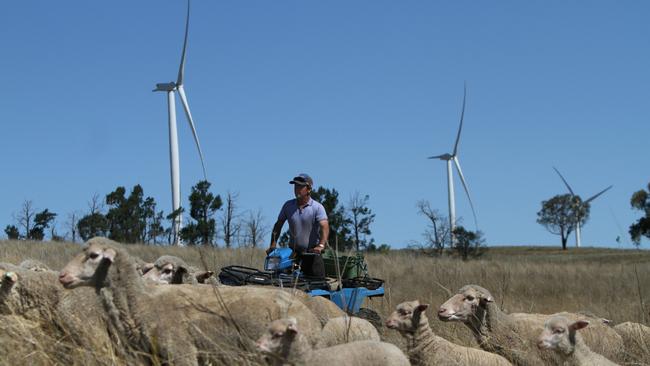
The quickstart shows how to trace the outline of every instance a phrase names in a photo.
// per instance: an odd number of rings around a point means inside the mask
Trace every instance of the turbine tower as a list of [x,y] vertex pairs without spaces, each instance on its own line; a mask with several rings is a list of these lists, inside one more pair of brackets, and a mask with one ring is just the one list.
[[466,193],[471,207],[476,227],[478,228],[477,220],[474,207],[471,198],[458,158],[458,147],[462,129],[464,114],[466,99],[466,84],[464,90],[463,100],[459,127],[452,154],[448,153],[436,156],[432,156],[427,159],[438,159],[446,161],[447,171],[448,197],[450,228],[450,235],[452,246],[455,240],[453,232],[456,226],[455,209],[455,198],[453,174],[452,161],[457,169],[461,182]]
[[[153,91],[162,91],[167,93],[169,130],[170,165],[171,177],[172,205],[172,212],[177,211],[180,207],[180,177],[179,154],[177,130],[176,117],[175,94],[177,91],[180,98],[200,156],[204,177],[207,181],[207,176],[203,156],[195,126],[192,117],[184,90],[184,69],[189,27],[190,5],[190,1],[188,0],[187,7],[187,13],[184,40],[180,65],[176,82],[162,83],[158,83]],[[181,245],[179,234],[182,226],[182,215],[178,214],[174,220],[172,227],[173,243],[176,245]]]
[[[576,219],[576,228],[575,232],[576,236],[576,246],[577,248],[581,247],[581,230],[580,219],[578,216]],[[572,197],[579,197],[574,192],[568,183],[559,171],[559,170],[554,167],[553,168],[560,177],[569,191]],[[605,192],[613,187],[611,184],[610,186],[604,189],[595,195],[582,202],[583,205],[587,205]]]

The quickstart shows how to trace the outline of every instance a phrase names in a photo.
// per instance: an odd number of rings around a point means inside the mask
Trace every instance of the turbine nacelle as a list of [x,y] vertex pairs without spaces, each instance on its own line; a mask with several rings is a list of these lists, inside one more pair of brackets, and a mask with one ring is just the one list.
[[156,91],[163,91],[167,92],[174,91],[177,89],[177,84],[173,82],[169,82],[171,83],[157,83],[156,85],[156,89],[152,90],[155,92]]

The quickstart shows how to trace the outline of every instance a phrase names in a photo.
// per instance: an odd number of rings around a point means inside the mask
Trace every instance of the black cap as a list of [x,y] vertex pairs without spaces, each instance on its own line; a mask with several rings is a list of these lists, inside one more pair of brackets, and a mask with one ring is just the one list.
[[291,184],[304,186],[308,185],[311,189],[313,186],[313,180],[308,174],[302,173],[292,179],[289,183]]

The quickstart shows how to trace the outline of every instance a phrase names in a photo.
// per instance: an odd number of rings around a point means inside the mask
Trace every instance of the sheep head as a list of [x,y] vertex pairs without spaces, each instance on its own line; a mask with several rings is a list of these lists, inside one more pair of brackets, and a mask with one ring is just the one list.
[[278,356],[287,358],[286,357],[291,345],[298,334],[297,322],[295,318],[286,318],[272,321],[268,326],[266,331],[257,341],[256,345],[258,350]]
[[191,282],[188,278],[189,276],[189,266],[181,259],[174,256],[164,255],[157,259],[152,268],[143,275],[143,278],[162,284],[179,284]]
[[0,295],[4,301],[4,297],[11,292],[12,288],[14,287],[18,280],[18,275],[13,271],[0,268]]
[[400,332],[411,333],[415,333],[422,319],[423,320],[427,321],[424,312],[429,306],[428,304],[422,304],[417,300],[413,301],[405,302],[397,305],[396,309],[389,317],[386,322],[386,326],[390,329],[394,329]]
[[59,282],[66,288],[73,288],[81,286],[100,286],[105,278],[109,267],[114,262],[117,255],[117,251],[115,247],[105,239],[101,238],[93,238],[88,241],[82,252],[72,259],[59,273]]
[[494,302],[494,299],[490,292],[484,288],[477,285],[466,285],[459,290],[457,294],[454,295],[439,307],[438,315],[439,319],[445,321],[454,321],[469,322],[472,318],[476,316],[478,308],[481,307],[485,308],[488,303]]
[[568,356],[574,352],[576,341],[576,331],[584,328],[588,326],[589,322],[585,320],[578,320],[574,322],[563,316],[554,316],[545,321],[544,329],[538,339],[538,348],[544,350],[555,350],[555,351]]

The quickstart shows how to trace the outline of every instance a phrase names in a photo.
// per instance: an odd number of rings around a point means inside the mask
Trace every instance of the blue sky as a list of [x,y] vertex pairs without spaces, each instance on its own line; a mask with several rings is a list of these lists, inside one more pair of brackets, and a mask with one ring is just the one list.
[[[300,171],[312,174],[317,184],[338,189],[344,204],[355,191],[370,195],[370,206],[376,215],[372,230],[376,241],[398,247],[420,238],[427,222],[416,213],[415,202],[426,198],[444,214],[448,214],[445,163],[425,158],[451,151],[457,129],[464,82],[468,85],[467,106],[459,156],[487,243],[494,245],[559,244],[559,239],[535,222],[541,201],[566,191],[552,167],[559,168],[577,193],[587,198],[609,185],[615,187],[593,203],[590,222],[583,228],[583,246],[618,246],[614,239],[641,215],[629,207],[630,194],[648,185],[650,66],[650,4],[642,1],[504,1],[494,2],[376,1],[193,1],[185,86],[205,156],[208,176],[216,193],[239,192],[240,210],[261,209],[269,226],[292,191],[287,181]],[[10,224],[24,200],[58,213],[61,226],[70,211],[85,211],[93,194],[105,195],[118,186],[142,185],[167,213],[171,205],[166,95],[151,92],[156,83],[176,80],[184,27],[185,1],[26,1],[0,4],[0,38],[4,51],[0,59],[3,141],[0,148],[3,180],[0,202],[0,225]],[[202,178],[199,159],[186,121],[177,102],[181,159],[181,180],[184,203],[192,185]],[[457,179],[457,213],[468,227],[474,228],[469,206]],[[622,247],[631,247],[627,235]]]

